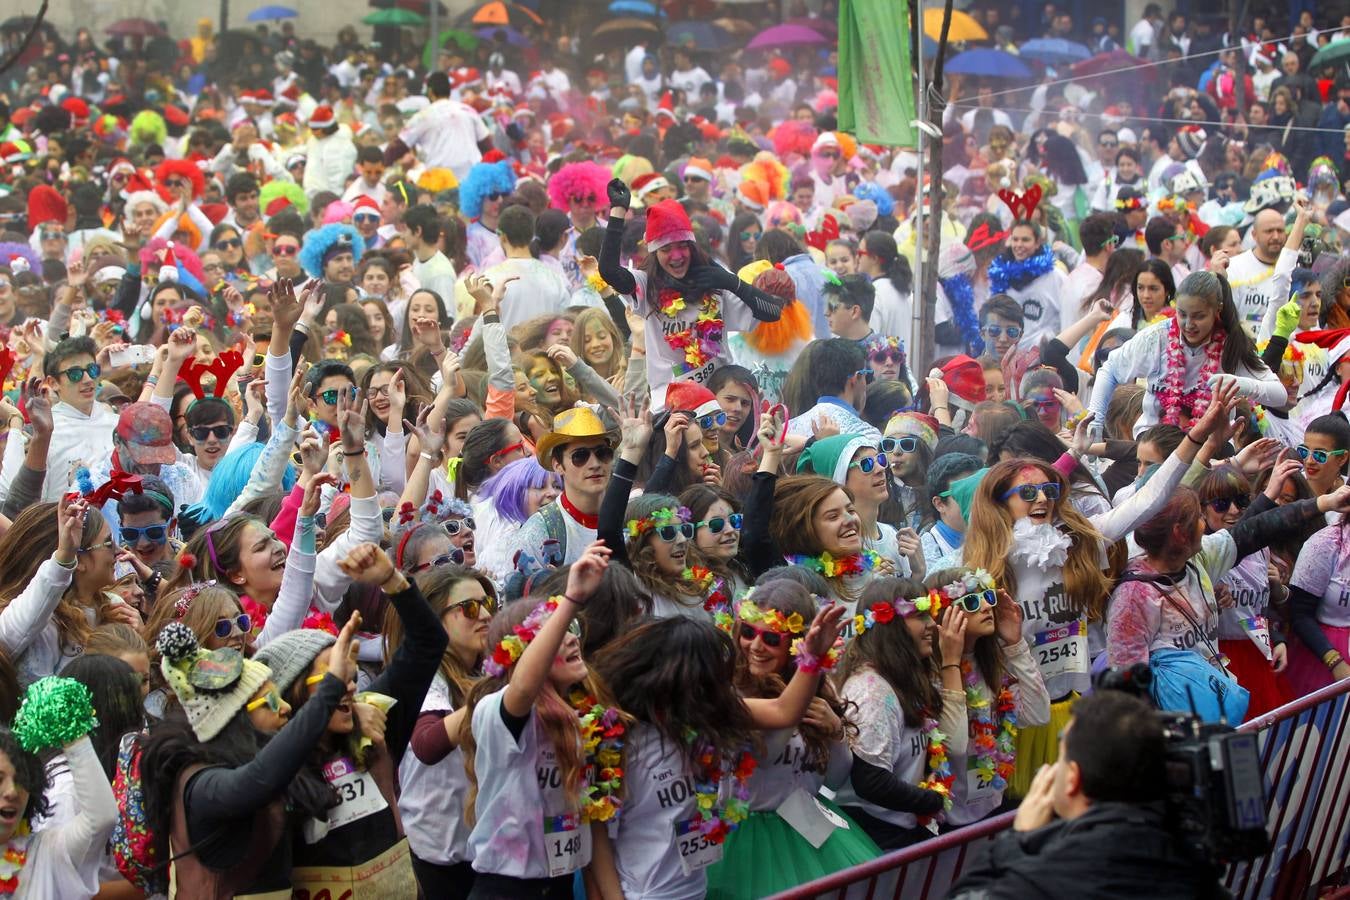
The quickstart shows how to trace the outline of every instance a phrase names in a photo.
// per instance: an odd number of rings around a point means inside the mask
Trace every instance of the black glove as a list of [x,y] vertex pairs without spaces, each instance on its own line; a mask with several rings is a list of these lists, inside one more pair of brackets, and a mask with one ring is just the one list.
[[632,195],[628,186],[620,178],[614,178],[607,184],[607,195],[612,209],[616,207],[626,209],[630,207]]
[[709,264],[690,270],[685,277],[687,282],[704,291],[723,290],[735,293],[743,283],[735,274],[717,264]]

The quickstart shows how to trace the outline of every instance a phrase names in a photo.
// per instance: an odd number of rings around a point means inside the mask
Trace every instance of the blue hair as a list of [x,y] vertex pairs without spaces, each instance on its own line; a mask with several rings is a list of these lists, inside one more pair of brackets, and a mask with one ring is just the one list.
[[[263,443],[255,442],[231,451],[221,458],[213,470],[207,490],[201,501],[184,511],[186,516],[203,525],[220,519],[242,492],[257,465],[265,447]],[[282,478],[282,488],[289,493],[296,481],[297,475],[293,465],[288,462]]]
[[354,263],[358,263],[364,250],[364,243],[359,233],[353,226],[340,223],[332,223],[311,231],[306,234],[299,256],[301,264],[310,276],[316,278],[323,277],[323,257],[330,247],[345,235],[351,243]]
[[495,163],[476,163],[459,185],[459,199],[461,212],[471,218],[478,218],[481,214],[483,200],[492,193],[511,193],[516,187],[516,177],[509,160],[502,160]]
[[541,488],[547,485],[559,486],[559,477],[544,468],[531,456],[511,462],[482,483],[479,490],[480,497],[492,504],[503,519],[515,524],[521,524],[529,517],[524,507],[528,489]]
[[853,196],[859,200],[870,200],[874,202],[880,216],[891,216],[895,208],[895,200],[886,189],[873,182],[864,182],[857,185],[853,191]]

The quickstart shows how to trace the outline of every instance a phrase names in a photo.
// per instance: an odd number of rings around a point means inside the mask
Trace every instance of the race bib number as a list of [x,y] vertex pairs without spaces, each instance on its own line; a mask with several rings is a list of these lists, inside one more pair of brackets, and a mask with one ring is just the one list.
[[700,820],[696,818],[675,823],[674,834],[676,845],[679,852],[682,870],[687,877],[719,861],[722,856],[722,844],[714,842],[700,830]]
[[545,841],[550,877],[566,876],[588,864],[591,856],[591,834],[589,826],[585,825],[577,814],[565,814],[560,816],[545,817],[543,821]]
[[1242,626],[1248,637],[1252,640],[1268,661],[1273,658],[1273,654],[1269,632],[1268,620],[1260,615],[1242,619]]
[[967,762],[967,801],[974,802],[988,798],[996,797],[1001,792],[993,786],[993,772],[983,773],[976,767],[976,758],[972,755]]
[[809,794],[803,788],[797,787],[777,809],[777,814],[782,818],[815,849],[819,849],[836,829],[849,827],[847,822],[820,803],[819,799]]
[[1047,679],[1064,674],[1085,674],[1090,670],[1087,649],[1086,623],[1080,618],[1071,622],[1035,634],[1032,649],[1043,678]]
[[370,772],[358,770],[350,759],[344,757],[325,763],[323,770],[324,776],[338,798],[338,804],[328,811],[327,821],[330,831],[386,809],[388,805]]

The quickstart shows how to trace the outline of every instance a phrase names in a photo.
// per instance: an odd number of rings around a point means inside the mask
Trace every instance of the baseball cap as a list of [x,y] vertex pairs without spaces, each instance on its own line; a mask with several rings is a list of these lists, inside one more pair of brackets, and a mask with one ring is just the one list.
[[177,451],[172,440],[172,421],[168,412],[160,406],[152,402],[136,402],[125,407],[120,414],[115,432],[125,443],[132,462],[136,464],[171,464],[177,461]]

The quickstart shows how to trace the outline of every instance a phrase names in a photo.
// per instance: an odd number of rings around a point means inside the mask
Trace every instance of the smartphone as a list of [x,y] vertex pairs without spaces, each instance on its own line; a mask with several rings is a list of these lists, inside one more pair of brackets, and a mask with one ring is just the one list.
[[130,345],[110,352],[109,357],[110,366],[114,368],[120,368],[144,364],[152,363],[156,352],[155,347],[148,345],[141,345]]

